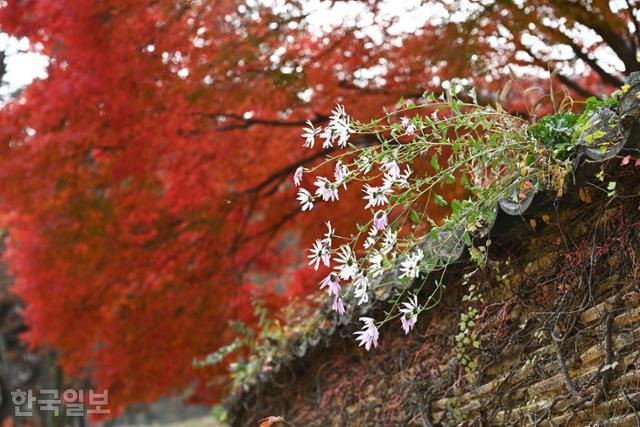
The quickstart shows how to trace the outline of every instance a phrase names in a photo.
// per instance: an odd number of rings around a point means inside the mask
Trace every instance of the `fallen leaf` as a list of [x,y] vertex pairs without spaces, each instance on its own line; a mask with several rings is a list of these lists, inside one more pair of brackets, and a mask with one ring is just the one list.
[[289,425],[285,419],[283,417],[279,416],[270,416],[263,419],[259,420],[259,427],[271,427],[276,423],[283,423]]
[[584,187],[579,189],[579,196],[580,200],[586,203],[590,203],[592,200],[591,196],[586,188],[585,189]]

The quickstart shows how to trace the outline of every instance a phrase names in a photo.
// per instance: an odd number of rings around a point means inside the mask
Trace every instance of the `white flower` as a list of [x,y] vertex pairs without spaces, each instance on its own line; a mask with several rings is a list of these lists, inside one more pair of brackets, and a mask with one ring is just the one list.
[[383,179],[383,188],[391,189],[396,183],[398,179],[394,176],[388,174],[384,174]]
[[380,276],[384,272],[383,263],[383,258],[382,254],[376,251],[369,257],[370,269],[373,278]]
[[406,134],[411,136],[415,133],[416,129],[416,127],[411,120],[407,117],[402,117],[401,119],[401,123],[404,128],[405,128]]
[[323,243],[324,241],[330,249],[332,245],[332,239],[334,235],[335,231],[332,226],[329,220],[325,222],[328,230],[324,235]]
[[403,173],[396,179],[396,183],[399,187],[404,188],[409,186],[408,179],[413,172],[411,168],[407,165]]
[[342,148],[346,147],[349,137],[349,133],[348,124],[347,127],[338,129],[334,129],[334,130],[336,137],[338,146]]
[[370,248],[375,244],[377,239],[378,229],[372,226],[369,230],[368,236],[363,244],[364,249],[368,249]]
[[326,127],[319,136],[323,139],[324,139],[323,143],[322,148],[326,149],[332,147],[333,147],[334,138],[335,138],[334,132],[332,128],[330,127]]
[[322,128],[315,128],[311,121],[307,120],[306,123],[309,126],[303,129],[302,137],[305,139],[305,143],[302,145],[309,148],[313,148],[315,141],[315,136],[321,132]]
[[363,154],[358,158],[357,163],[358,167],[361,172],[365,174],[369,173],[371,171],[373,164],[371,158],[364,154]]
[[387,159],[383,159],[383,167],[386,171],[386,174],[395,179],[399,178],[401,175],[401,171],[396,161],[395,160],[387,161]]
[[342,299],[337,295],[336,295],[333,302],[332,309],[337,312],[340,316],[344,315],[345,311],[345,308]]
[[346,113],[342,105],[338,104],[331,114],[329,123],[320,134],[320,138],[324,139],[323,144],[323,148],[329,148],[336,144],[341,147],[345,147],[348,141],[351,132],[350,125],[350,118]]
[[353,281],[354,293],[355,298],[359,298],[358,305],[361,305],[368,302],[368,295],[367,291],[369,286],[369,280],[362,273]]
[[406,259],[402,261],[400,269],[401,273],[400,278],[408,277],[412,278],[416,278],[420,275],[420,270],[419,265],[424,256],[423,252],[420,248],[416,248],[415,252],[408,255]]
[[317,197],[321,197],[325,201],[330,201],[339,200],[337,186],[326,178],[324,177],[318,177],[314,184],[317,188],[315,193]]
[[329,126],[333,132],[331,142],[337,141],[338,146],[345,147],[348,141],[351,130],[350,129],[350,119],[342,105],[338,104],[334,109],[330,117]]
[[397,241],[397,232],[387,229],[384,233],[383,240],[381,244],[381,252],[386,255],[392,250],[395,245]]
[[331,273],[323,279],[320,283],[320,290],[327,286],[330,295],[338,295],[340,290],[340,286],[338,277],[335,273]]
[[397,175],[393,175],[388,172],[384,174],[383,181],[383,188],[391,189],[392,185],[401,188],[405,188],[409,186],[408,179],[412,172],[413,172],[409,166],[406,166],[404,173],[398,173]]
[[309,260],[309,265],[314,265],[314,270],[318,270],[321,261],[325,266],[330,266],[330,254],[329,247],[321,239],[317,239],[310,250],[310,255],[308,255]]
[[302,188],[298,190],[297,196],[297,200],[300,202],[302,211],[310,210],[312,209],[314,205],[313,203],[314,199],[311,193],[305,189],[303,188]]
[[301,183],[304,171],[304,167],[300,166],[295,170],[294,177],[294,184],[295,186],[299,186]]
[[368,201],[368,202],[365,208],[380,206],[388,202],[387,194],[388,194],[392,191],[388,188],[382,187],[375,187],[365,184],[364,186],[364,190],[366,194],[363,198]]
[[372,345],[375,347],[378,345],[379,333],[377,328],[374,323],[374,319],[367,317],[361,317],[358,319],[364,323],[362,330],[354,333],[357,336],[356,341],[358,341],[360,346],[364,345],[366,350],[369,351]]
[[419,312],[419,306],[417,300],[417,296],[418,295],[414,294],[409,297],[408,301],[405,301],[399,311],[402,313],[401,322],[403,331],[407,334],[411,331],[417,320],[418,310]]
[[330,124],[332,125],[337,122],[342,120],[343,122],[344,120],[348,121],[350,120],[343,105],[339,104],[336,104],[336,107],[332,110],[332,114],[330,116]]
[[399,310],[400,312],[408,317],[412,315],[417,313],[419,306],[417,299],[417,294],[413,294],[409,296],[407,301],[403,302],[401,307]]
[[388,220],[386,212],[382,210],[375,212],[373,219],[373,223],[374,227],[378,230],[383,230],[387,227],[388,223]]
[[334,269],[338,271],[338,275],[341,279],[346,280],[352,279],[357,275],[358,271],[358,265],[356,261],[355,257],[349,245],[342,245],[339,249],[339,254],[337,255],[335,260],[338,265]]
[[344,182],[345,178],[349,175],[349,170],[347,166],[341,161],[339,160],[336,164],[335,168],[334,175],[336,182],[338,185],[341,183],[343,184],[345,189],[346,189],[346,182]]

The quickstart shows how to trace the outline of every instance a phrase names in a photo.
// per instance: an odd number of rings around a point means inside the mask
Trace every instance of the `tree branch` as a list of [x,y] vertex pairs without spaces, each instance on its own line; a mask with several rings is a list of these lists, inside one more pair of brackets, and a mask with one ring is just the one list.
[[[249,188],[242,191],[241,193],[247,194],[260,192],[276,181],[276,183],[282,182],[282,179],[290,175],[299,167],[314,161],[324,156],[328,155],[337,150],[335,146],[314,153],[306,157],[295,163],[289,165],[273,173],[259,183]],[[355,145],[365,145],[372,141],[371,137],[364,135],[362,137],[352,140],[351,143]]]
[[[257,125],[285,127],[297,127],[304,126],[308,120],[286,120],[263,118],[248,118],[236,113],[211,113],[197,112],[193,115],[210,118],[215,120],[222,119],[231,119],[240,122],[219,127],[217,131],[222,132],[239,129],[245,129]],[[309,119],[311,122],[316,123],[322,122],[328,120],[328,116],[319,114],[316,114],[313,118]]]
[[631,4],[630,0],[625,0],[627,5],[627,11],[630,19],[634,27],[634,34],[636,37],[636,47],[640,49],[640,26],[636,17],[634,13],[635,7]]

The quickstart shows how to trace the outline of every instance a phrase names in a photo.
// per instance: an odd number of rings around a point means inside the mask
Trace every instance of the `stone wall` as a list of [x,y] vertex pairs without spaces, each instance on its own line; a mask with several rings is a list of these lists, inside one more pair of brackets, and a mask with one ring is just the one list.
[[[640,406],[640,289],[637,275],[640,267],[640,215],[636,198],[639,180],[635,173],[617,173],[618,197],[613,199],[598,189],[598,182],[585,181],[562,200],[545,200],[528,215],[496,223],[488,264],[463,286],[462,277],[477,267],[466,261],[449,266],[440,305],[421,317],[415,331],[405,337],[397,324],[382,328],[382,345],[368,353],[354,344],[351,328],[339,328],[329,341],[287,364],[272,378],[247,389],[228,402],[233,426],[256,425],[258,418],[280,414],[294,425],[581,425],[598,422],[608,425],[640,425]],[[485,297],[478,305],[480,316],[473,328],[479,339],[479,348],[468,347],[464,353],[476,366],[468,370],[458,361],[455,338],[461,316],[470,304],[462,300],[472,283]]]

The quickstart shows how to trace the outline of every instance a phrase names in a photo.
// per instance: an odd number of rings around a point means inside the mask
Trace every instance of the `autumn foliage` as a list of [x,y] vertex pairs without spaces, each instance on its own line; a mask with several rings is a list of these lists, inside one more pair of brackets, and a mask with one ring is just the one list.
[[[204,356],[234,338],[228,320],[253,321],[252,299],[262,298],[273,308],[317,286],[318,274],[306,267],[304,248],[325,228],[317,218],[331,218],[339,232],[360,219],[349,207],[362,206],[361,193],[348,191],[339,211],[322,203],[312,213],[301,214],[290,179],[297,166],[318,164],[322,157],[321,147],[310,153],[301,146],[300,129],[306,119],[323,124],[337,101],[344,103],[350,113],[360,119],[377,116],[401,97],[418,97],[426,90],[439,91],[442,83],[457,79],[477,87],[481,100],[493,103],[510,77],[507,63],[515,66],[521,80],[501,102],[512,111],[527,113],[527,106],[549,91],[548,70],[556,70],[555,87],[566,86],[576,98],[613,90],[623,72],[638,69],[636,19],[629,9],[610,10],[607,1],[589,1],[589,8],[572,1],[497,2],[460,13],[450,9],[458,2],[441,2],[440,16],[420,25],[420,30],[401,33],[392,18],[385,18],[384,2],[368,1],[359,5],[379,22],[374,32],[344,22],[323,33],[310,26],[306,8],[297,2],[277,2],[277,9],[238,1],[29,0],[13,0],[0,8],[0,24],[5,32],[26,37],[51,60],[48,79],[35,82],[0,110],[0,189],[2,221],[10,236],[5,256],[16,279],[14,289],[27,303],[24,314],[31,329],[26,337],[33,345],[47,345],[60,350],[60,359],[67,373],[90,376],[97,387],[108,388],[113,406],[151,399],[191,384],[198,375],[202,376],[200,398],[216,397],[223,384],[209,381],[215,372],[193,370],[192,358]],[[596,36],[593,44],[584,43],[580,31]]]

